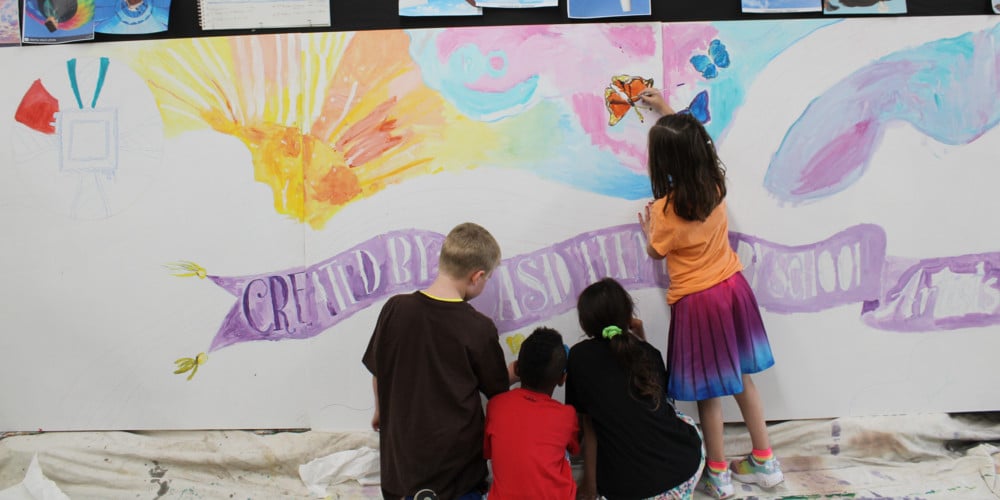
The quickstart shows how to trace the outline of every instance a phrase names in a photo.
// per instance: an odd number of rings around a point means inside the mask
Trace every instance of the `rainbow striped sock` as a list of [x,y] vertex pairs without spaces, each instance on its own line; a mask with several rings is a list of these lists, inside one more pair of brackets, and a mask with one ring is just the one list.
[[717,474],[724,472],[728,469],[728,463],[725,461],[717,461],[707,460],[706,464],[710,472]]
[[772,448],[770,447],[764,450],[753,449],[752,453],[752,457],[757,464],[762,464],[769,460],[773,458]]

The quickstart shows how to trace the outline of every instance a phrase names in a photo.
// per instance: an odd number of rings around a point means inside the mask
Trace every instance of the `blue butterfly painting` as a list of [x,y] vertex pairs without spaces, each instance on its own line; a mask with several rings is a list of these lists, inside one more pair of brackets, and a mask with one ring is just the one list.
[[727,68],[730,64],[730,58],[725,46],[720,40],[716,39],[711,41],[708,50],[708,55],[700,54],[693,56],[690,61],[694,68],[702,74],[705,78],[710,79],[715,78],[718,74],[718,68]]
[[712,119],[709,110],[709,98],[708,91],[703,90],[696,95],[689,106],[689,107],[679,112],[679,114],[688,114],[694,117],[703,124],[707,123]]

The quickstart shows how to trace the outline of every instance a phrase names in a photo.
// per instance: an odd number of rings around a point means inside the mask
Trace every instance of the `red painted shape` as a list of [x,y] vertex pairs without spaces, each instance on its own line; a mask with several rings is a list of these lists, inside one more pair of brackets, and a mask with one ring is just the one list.
[[40,80],[35,80],[22,99],[15,114],[15,120],[33,129],[46,134],[55,134],[55,113],[59,111],[59,101],[49,93],[42,84]]

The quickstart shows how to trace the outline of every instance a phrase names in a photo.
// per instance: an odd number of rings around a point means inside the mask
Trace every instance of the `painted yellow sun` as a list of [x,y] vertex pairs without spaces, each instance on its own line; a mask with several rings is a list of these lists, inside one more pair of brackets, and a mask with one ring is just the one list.
[[[251,153],[255,180],[271,186],[275,209],[320,230],[343,205],[378,191],[390,183],[454,166],[461,168],[474,165],[482,150],[470,147],[491,134],[483,124],[464,118],[437,93],[423,84],[419,69],[408,54],[409,38],[403,31],[377,32],[290,34],[163,41],[133,56],[132,66],[148,81],[156,97],[169,135],[208,127],[241,140]],[[449,147],[441,147],[447,136]]]

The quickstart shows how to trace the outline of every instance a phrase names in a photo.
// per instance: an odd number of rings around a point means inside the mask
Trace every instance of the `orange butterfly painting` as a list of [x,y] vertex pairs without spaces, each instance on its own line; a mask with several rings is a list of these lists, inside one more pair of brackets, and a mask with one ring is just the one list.
[[615,126],[631,109],[635,110],[641,122],[644,118],[635,105],[641,92],[653,86],[653,79],[646,79],[637,76],[617,75],[612,77],[611,85],[605,88],[605,102],[610,115],[608,125]]

